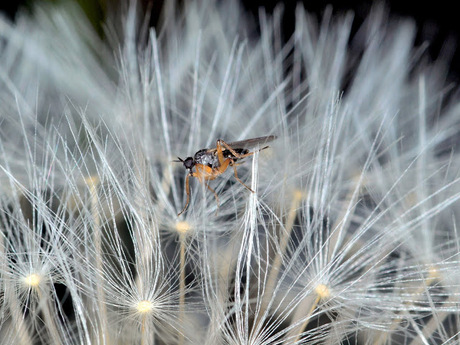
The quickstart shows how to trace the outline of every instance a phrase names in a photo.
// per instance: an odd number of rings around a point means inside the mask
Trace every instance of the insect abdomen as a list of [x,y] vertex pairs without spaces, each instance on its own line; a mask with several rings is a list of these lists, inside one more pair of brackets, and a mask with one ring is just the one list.
[[[226,149],[227,150],[223,150],[223,156],[226,158],[230,158],[236,161],[237,159],[230,151]],[[237,149],[233,149],[237,154],[242,155],[249,153],[249,150],[247,149],[235,148]]]

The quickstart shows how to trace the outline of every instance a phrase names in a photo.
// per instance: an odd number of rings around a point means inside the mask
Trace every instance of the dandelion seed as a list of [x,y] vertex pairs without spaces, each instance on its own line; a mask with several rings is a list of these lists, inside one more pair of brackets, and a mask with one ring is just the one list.
[[179,234],[183,236],[184,235],[186,235],[192,228],[191,224],[189,222],[185,221],[180,221],[176,223],[176,229]]
[[42,281],[42,277],[38,274],[34,273],[30,274],[30,275],[23,277],[23,282],[26,287],[34,288],[38,288],[39,286]]
[[326,284],[318,284],[315,289],[315,292],[321,300],[324,300],[330,297],[330,291]]
[[143,300],[145,301],[141,301],[136,305],[135,309],[141,314],[146,314],[151,313],[154,309],[154,305],[151,301]]

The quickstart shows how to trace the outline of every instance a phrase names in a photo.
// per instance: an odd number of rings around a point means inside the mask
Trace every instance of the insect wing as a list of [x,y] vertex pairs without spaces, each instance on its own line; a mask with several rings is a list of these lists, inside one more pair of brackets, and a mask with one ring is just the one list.
[[[256,147],[256,146],[264,144],[274,140],[278,137],[277,136],[271,135],[272,136],[268,136],[260,137],[227,143],[225,143],[237,152],[242,154],[247,153],[249,148],[250,149]],[[218,150],[215,148],[211,148],[213,149],[206,149],[206,152],[210,154],[214,154]],[[229,152],[229,151],[225,149],[224,152],[224,157],[225,155],[226,157],[225,152]]]
[[244,149],[242,148],[249,149],[253,148],[259,145],[263,145],[264,144],[272,141],[276,139],[277,137],[273,135],[269,135],[271,136],[267,136],[254,138],[238,141],[227,143],[227,145],[234,149],[239,148]]

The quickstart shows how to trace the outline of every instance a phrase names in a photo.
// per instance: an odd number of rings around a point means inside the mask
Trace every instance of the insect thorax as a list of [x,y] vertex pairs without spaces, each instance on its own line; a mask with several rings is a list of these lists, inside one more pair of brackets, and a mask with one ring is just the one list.
[[[196,164],[202,164],[208,166],[212,168],[217,168],[220,166],[217,155],[217,151],[210,152],[209,149],[203,149],[195,152],[194,160]],[[222,151],[224,158],[229,158],[235,161],[239,160],[228,150],[224,150]],[[250,151],[246,149],[237,148],[233,150],[239,154],[246,154]]]
[[208,166],[212,168],[217,168],[219,165],[218,158],[215,152],[209,152],[208,149],[203,149],[196,152],[194,158],[196,164],[200,164]]

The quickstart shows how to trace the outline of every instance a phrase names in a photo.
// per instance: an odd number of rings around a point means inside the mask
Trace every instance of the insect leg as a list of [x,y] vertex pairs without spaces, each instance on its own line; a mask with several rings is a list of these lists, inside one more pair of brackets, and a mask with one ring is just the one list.
[[[223,155],[222,143],[224,143],[223,140],[219,139],[218,139],[216,143],[216,147],[217,155],[219,163],[219,166],[223,166],[225,159]],[[232,151],[234,151],[233,149]]]
[[254,191],[240,180],[237,173],[236,165],[232,164],[230,165],[233,167],[234,171],[234,175],[238,182],[242,184],[245,187],[251,192],[254,193]]
[[[213,193],[215,197],[217,205],[217,209],[218,209],[219,209],[220,205],[219,199],[217,194],[214,189],[209,186],[209,184],[206,184],[207,189]],[[216,209],[216,214],[217,212],[217,211]]]
[[186,177],[185,185],[187,197],[186,203],[183,209],[182,210],[177,216],[180,216],[187,208],[189,204],[190,198],[190,190],[189,179],[191,175],[192,174],[188,174]]

